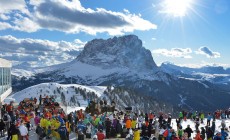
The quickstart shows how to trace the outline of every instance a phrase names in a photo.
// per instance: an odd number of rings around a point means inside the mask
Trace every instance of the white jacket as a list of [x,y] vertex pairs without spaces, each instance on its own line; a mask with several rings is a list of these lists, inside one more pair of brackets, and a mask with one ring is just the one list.
[[28,130],[23,123],[22,125],[20,125],[19,129],[21,136],[26,136],[28,134]]

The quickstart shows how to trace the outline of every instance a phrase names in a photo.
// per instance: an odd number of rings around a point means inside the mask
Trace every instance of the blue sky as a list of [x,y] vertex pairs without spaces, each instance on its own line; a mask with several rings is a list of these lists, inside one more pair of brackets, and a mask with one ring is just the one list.
[[203,1],[199,0],[80,0],[74,0],[70,1],[60,0],[39,0],[0,0],[0,11],[0,57],[11,60],[16,63],[28,62],[35,66],[43,66],[67,62],[73,60],[83,48],[85,43],[95,38],[102,38],[106,39],[115,36],[119,36],[127,34],[136,34],[143,42],[143,46],[151,51],[155,62],[159,65],[163,62],[168,61],[179,65],[194,66],[212,65],[213,64],[229,67],[230,37],[230,0],[207,0]]

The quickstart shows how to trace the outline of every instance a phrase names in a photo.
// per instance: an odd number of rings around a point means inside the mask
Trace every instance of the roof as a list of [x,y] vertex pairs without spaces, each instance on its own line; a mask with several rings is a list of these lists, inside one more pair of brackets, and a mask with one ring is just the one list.
[[10,67],[8,68],[12,67],[12,63],[10,61],[0,58],[0,67]]

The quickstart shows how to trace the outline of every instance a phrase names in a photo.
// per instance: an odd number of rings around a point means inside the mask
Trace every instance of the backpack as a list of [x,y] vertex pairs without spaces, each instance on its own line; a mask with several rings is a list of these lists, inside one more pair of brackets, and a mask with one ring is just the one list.
[[8,117],[9,116],[5,115],[4,114],[3,121],[8,121]]

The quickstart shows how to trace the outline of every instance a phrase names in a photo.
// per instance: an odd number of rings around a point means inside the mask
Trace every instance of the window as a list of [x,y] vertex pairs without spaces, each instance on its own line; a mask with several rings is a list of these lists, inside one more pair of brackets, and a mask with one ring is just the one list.
[[0,68],[0,95],[4,93],[6,91],[11,87],[11,68]]

